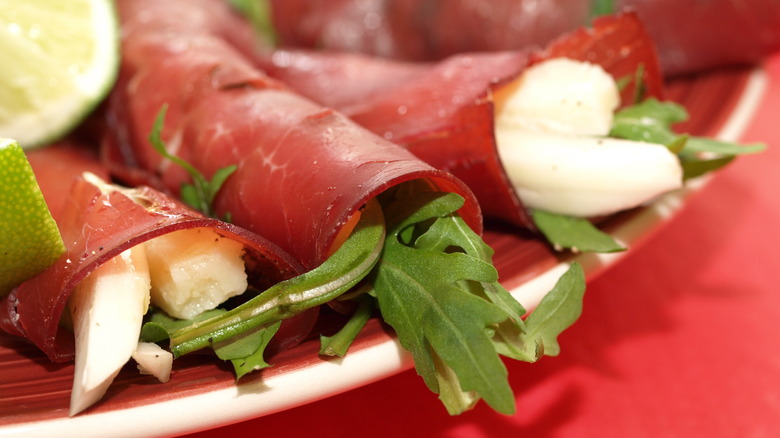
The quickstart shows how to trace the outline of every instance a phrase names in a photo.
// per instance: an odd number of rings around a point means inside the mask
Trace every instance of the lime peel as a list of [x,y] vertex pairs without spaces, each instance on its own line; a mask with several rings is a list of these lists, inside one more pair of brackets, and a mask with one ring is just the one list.
[[25,148],[42,146],[63,137],[79,124],[106,96],[117,78],[119,61],[119,27],[114,3],[110,0],[24,0],[0,0],[0,108],[0,136],[14,138]]
[[38,274],[56,261],[66,251],[58,228],[46,204],[32,169],[22,149],[16,141],[0,137],[0,296],[5,295],[22,282]]

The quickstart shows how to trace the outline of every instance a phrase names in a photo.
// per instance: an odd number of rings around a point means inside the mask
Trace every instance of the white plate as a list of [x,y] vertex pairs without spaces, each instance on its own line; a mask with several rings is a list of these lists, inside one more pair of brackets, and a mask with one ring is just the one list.
[[[178,359],[171,381],[167,384],[157,384],[130,369],[124,370],[102,402],[85,413],[73,418],[67,416],[72,365],[52,365],[35,349],[9,336],[0,335],[0,437],[58,436],[101,437],[110,429],[113,435],[142,436],[177,435],[262,416],[328,397],[384,378],[412,367],[411,358],[381,324],[373,320],[344,359],[324,360],[318,357],[316,342],[309,342],[272,358],[274,366],[235,385],[231,370],[204,356]],[[730,140],[737,140],[760,102],[767,79],[762,69],[726,71],[676,82],[670,86],[670,98],[684,104],[694,116],[688,126],[693,132]],[[573,261],[556,259],[543,244],[514,231],[489,227],[485,238],[496,250],[496,263],[505,286],[529,309],[533,308]],[[705,178],[694,181],[681,190],[663,197],[647,207],[617,217],[608,226],[611,233],[630,248],[647,239],[683,207],[687,198],[707,183]],[[590,279],[628,254],[630,251],[603,255],[581,255],[573,258],[583,265]],[[716,115],[696,116],[712,105],[713,95],[720,104]]]

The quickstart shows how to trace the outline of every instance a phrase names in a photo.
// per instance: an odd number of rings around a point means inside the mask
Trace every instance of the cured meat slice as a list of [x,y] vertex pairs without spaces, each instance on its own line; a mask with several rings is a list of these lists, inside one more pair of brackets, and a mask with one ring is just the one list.
[[441,59],[456,53],[492,50],[508,50],[546,44],[559,35],[585,23],[590,9],[589,2],[578,0],[462,0],[434,2],[421,0],[335,0],[300,1],[296,0],[272,0],[270,4],[278,37],[283,45],[295,47],[316,47],[339,51],[360,52],[394,59],[419,60]]
[[326,258],[340,230],[365,202],[391,187],[415,179],[427,179],[438,190],[458,193],[467,200],[460,213],[471,227],[481,233],[481,212],[468,186],[449,173],[432,167],[406,150],[369,132],[338,112],[313,103],[257,69],[220,34],[209,29],[195,28],[188,23],[154,18],[183,9],[226,7],[221,2],[159,1],[140,0],[119,2],[119,13],[124,27],[122,48],[124,55],[119,85],[111,97],[111,119],[115,125],[104,143],[105,155],[112,170],[126,180],[151,182],[175,193],[188,176],[157,153],[147,140],[159,110],[167,104],[168,110],[163,135],[171,152],[191,163],[209,178],[222,167],[237,165],[237,170],[226,182],[214,202],[218,214],[229,214],[234,222],[268,238],[298,259],[308,269],[319,265]]
[[[205,228],[244,244],[244,261],[250,284],[261,289],[303,272],[300,264],[272,243],[240,227],[214,219],[205,217],[166,195],[147,187],[140,187],[130,191],[108,190],[80,176],[73,180],[66,178],[80,170],[101,170],[88,152],[71,145],[61,145],[30,152],[30,160],[48,203],[52,203],[53,216],[57,222],[66,245],[66,252],[48,269],[14,289],[0,304],[0,328],[9,333],[25,337],[35,344],[54,362],[68,361],[73,357],[73,335],[60,326],[60,319],[69,297],[77,285],[100,265],[128,249],[158,236],[184,229]],[[58,185],[70,186],[66,198]],[[67,174],[62,174],[63,164],[67,164]]]
[[[350,55],[294,51],[253,52],[257,63],[270,74],[317,101],[334,107],[370,130],[405,147],[433,166],[451,172],[467,183],[476,195],[486,216],[522,226],[531,226],[521,202],[509,182],[496,149],[493,95],[499,88],[520,76],[526,67],[546,59],[562,57],[599,64],[616,78],[630,78],[642,70],[643,92],[648,96],[663,98],[663,84],[654,46],[641,23],[633,13],[597,19],[592,28],[582,28],[562,36],[541,50],[456,55],[434,64],[391,63],[387,60]],[[632,84],[622,91],[624,102],[631,102],[636,91]],[[349,91],[330,92],[345,83],[344,78],[349,78]],[[338,70],[332,58],[349,63]],[[249,43],[237,44],[248,53]]]
[[[547,44],[561,34],[589,22],[593,2],[576,0],[463,0],[434,2],[423,0],[318,0],[275,0],[270,2],[279,40],[284,47],[303,47],[364,53],[388,58],[421,61],[441,59],[454,54],[468,52],[524,49]],[[736,64],[757,63],[769,54],[780,49],[780,4],[774,1],[759,0],[618,0],[612,3],[613,12],[632,11],[638,13],[658,47],[663,70],[666,75],[689,73]]]

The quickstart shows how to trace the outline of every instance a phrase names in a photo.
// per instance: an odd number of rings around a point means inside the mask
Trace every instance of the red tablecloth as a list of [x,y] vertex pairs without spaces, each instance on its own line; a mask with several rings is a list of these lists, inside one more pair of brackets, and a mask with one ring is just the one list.
[[412,370],[381,381],[325,400],[261,418],[192,435],[201,438],[223,436],[316,436],[321,438],[349,436],[518,437],[780,437],[780,282],[778,254],[780,213],[780,55],[766,63],[771,80],[758,113],[742,140],[767,142],[769,149],[761,155],[743,157],[718,174],[704,190],[694,196],[684,210],[655,236],[589,285],[582,318],[561,337],[562,355],[533,364],[508,363],[511,382],[517,393],[518,413],[512,417],[496,414],[482,403],[473,411],[451,418]]

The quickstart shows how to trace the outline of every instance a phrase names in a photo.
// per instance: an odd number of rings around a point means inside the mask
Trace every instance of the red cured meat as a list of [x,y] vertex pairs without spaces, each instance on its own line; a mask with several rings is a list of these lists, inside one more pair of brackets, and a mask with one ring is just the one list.
[[731,65],[759,63],[770,54],[780,50],[780,1],[776,0],[616,0],[618,7],[635,11],[647,26],[648,31],[658,47],[664,73],[669,75],[696,72]]
[[[531,52],[531,63],[558,57],[563,57],[598,64],[616,79],[632,78],[640,68],[643,72],[642,85],[645,96],[664,99],[664,84],[656,46],[647,31],[646,27],[635,13],[624,13],[613,16],[605,16],[594,20],[592,26],[579,28],[557,38],[542,49]],[[621,95],[624,104],[632,103],[636,93],[635,84],[631,84],[622,90]]]
[[[556,39],[543,50],[456,55],[434,64],[392,63],[386,60],[355,55],[331,55],[323,53],[284,51],[268,54],[261,52],[255,54],[256,61],[272,75],[320,102],[334,107],[370,130],[405,147],[433,166],[453,173],[469,185],[479,200],[486,217],[497,218],[516,225],[530,226],[525,210],[510,184],[499,158],[494,137],[493,90],[518,77],[526,66],[548,58],[565,57],[600,64],[616,78],[632,77],[641,64],[644,70],[645,90],[648,96],[663,97],[663,85],[655,49],[643,26],[632,13],[598,19],[591,28],[582,28]],[[357,63],[337,69],[330,58]],[[635,90],[631,85],[623,91],[624,101],[631,101]],[[349,89],[334,94],[330,92],[339,87]],[[345,87],[346,83],[358,85]],[[367,68],[373,62],[378,65]],[[343,82],[346,76],[351,82]]]
[[55,220],[59,220],[63,215],[62,210],[67,206],[71,188],[70,182],[81,176],[84,171],[90,172],[104,180],[109,180],[108,170],[98,162],[97,150],[73,141],[66,140],[46,148],[37,148],[26,152],[26,156],[32,167],[48,208]]
[[[572,0],[457,0],[436,2],[427,0],[272,0],[273,19],[282,47],[303,47],[364,53],[389,58],[420,61],[441,59],[456,53],[524,49],[547,44],[559,35],[588,22],[592,1]],[[636,10],[658,47],[664,73],[668,75],[695,72],[734,64],[757,63],[780,48],[780,3],[776,0],[617,0],[614,12]]]
[[272,77],[278,78],[301,94],[311,98],[326,106],[336,108],[345,108],[356,102],[372,98],[420,76],[429,71],[434,63],[416,62],[402,62],[354,53],[297,49],[257,50],[254,39],[243,39],[230,41],[237,47],[252,58],[258,67]]
[[282,46],[324,48],[332,50],[366,53],[389,58],[411,60],[423,60],[440,59],[456,53],[492,50],[506,50],[531,47],[545,44],[561,34],[586,23],[590,6],[589,2],[580,0],[455,0],[441,1],[417,0],[303,0],[271,0],[273,19]]
[[104,145],[112,169],[127,178],[144,178],[175,192],[187,176],[155,154],[147,140],[154,118],[164,103],[170,106],[163,134],[173,152],[190,162],[210,178],[219,168],[237,164],[237,170],[225,183],[215,203],[219,214],[230,213],[233,222],[265,236],[293,255],[308,269],[325,260],[338,232],[364,203],[390,187],[414,179],[427,178],[439,190],[458,193],[467,200],[461,214],[476,232],[481,232],[481,214],[473,195],[464,184],[450,174],[429,166],[401,147],[377,137],[339,113],[316,104],[266,76],[235,50],[224,37],[208,29],[193,29],[184,16],[176,21],[154,19],[168,13],[225,7],[224,3],[184,0],[163,2],[138,0],[118,2],[123,27],[123,61],[120,82],[111,98],[111,118],[116,123]]
[[[14,289],[0,304],[0,327],[7,332],[26,337],[44,351],[51,360],[58,362],[70,360],[73,356],[73,336],[59,326],[60,318],[69,297],[76,285],[105,261],[136,245],[158,236],[178,230],[196,228],[209,228],[224,236],[244,244],[246,268],[250,284],[261,289],[303,272],[301,266],[276,246],[255,234],[237,226],[203,216],[165,195],[147,187],[138,188],[138,195],[132,198],[119,191],[107,193],[85,179],[79,177],[73,181],[66,202],[53,212],[66,246],[66,252],[48,269]],[[56,177],[62,157],[72,164],[84,163],[93,166],[77,149],[52,147],[35,152],[31,162],[48,199],[52,199],[50,180]]]

